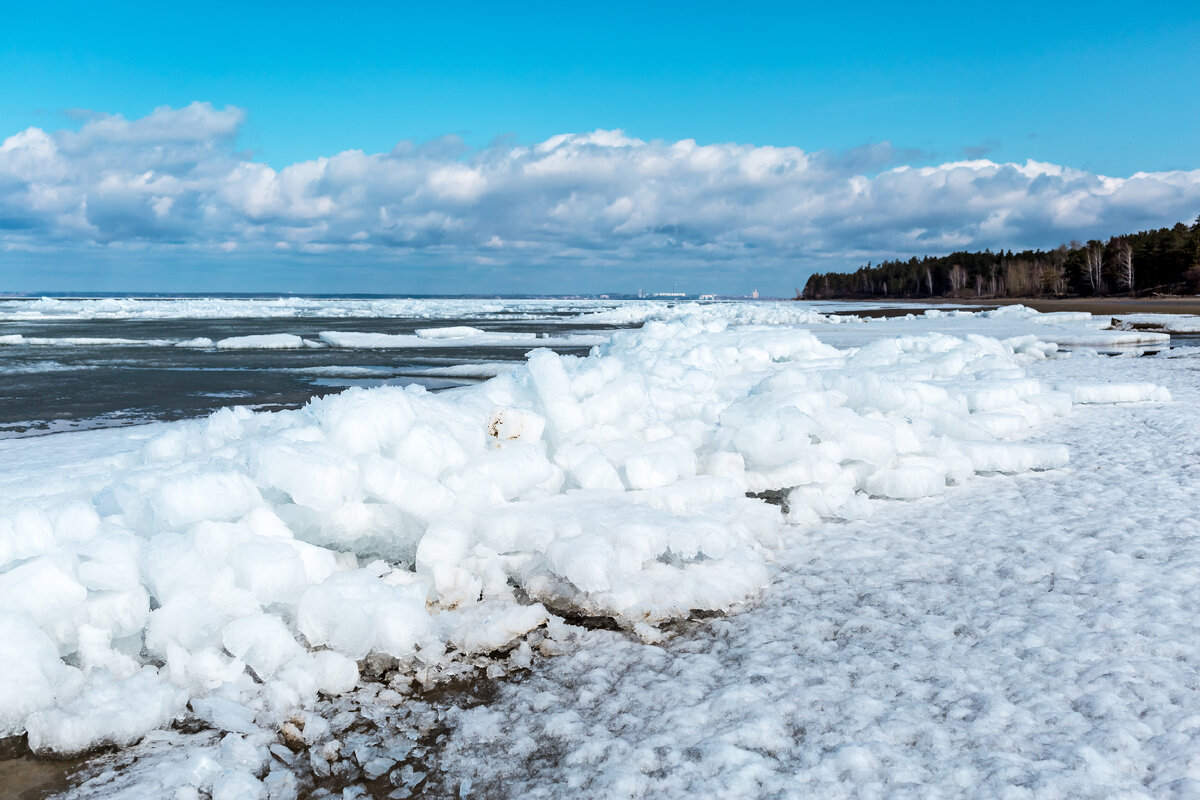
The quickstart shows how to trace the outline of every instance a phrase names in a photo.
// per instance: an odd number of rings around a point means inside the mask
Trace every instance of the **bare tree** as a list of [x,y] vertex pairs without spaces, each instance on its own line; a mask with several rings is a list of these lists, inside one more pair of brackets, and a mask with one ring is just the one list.
[[1045,269],[1045,285],[1056,295],[1061,295],[1065,293],[1067,286],[1066,263],[1069,251],[1067,245],[1064,244],[1047,254],[1048,260]]
[[948,275],[951,287],[953,293],[957,293],[966,287],[967,279],[967,271],[958,264],[954,264],[950,269]]
[[1032,263],[1030,269],[1029,283],[1031,287],[1031,293],[1036,294],[1041,294],[1044,290],[1046,279],[1046,273],[1045,264],[1039,259],[1035,259]]
[[929,295],[933,295],[933,281],[932,272],[930,268],[926,266],[925,272],[925,276]]
[[1056,295],[1061,295],[1065,294],[1067,287],[1067,274],[1064,265],[1058,264],[1053,267],[1051,284],[1052,290]]
[[1121,287],[1133,292],[1135,287],[1132,254],[1132,246],[1126,238],[1114,238],[1111,243],[1114,250],[1115,263],[1118,283]]
[[1031,277],[1034,273],[1028,261],[1021,260],[1004,262],[1003,281],[1008,294],[1015,296],[1024,296],[1036,293],[1037,287],[1031,285]]
[[1103,270],[1103,261],[1104,249],[1102,244],[1098,241],[1092,241],[1084,251],[1085,263],[1084,277],[1093,294],[1098,295],[1104,293]]

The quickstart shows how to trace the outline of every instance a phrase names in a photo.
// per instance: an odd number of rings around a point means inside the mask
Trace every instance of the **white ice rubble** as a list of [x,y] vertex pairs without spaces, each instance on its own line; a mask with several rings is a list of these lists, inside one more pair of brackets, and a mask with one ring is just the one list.
[[1200,656],[1200,526],[1195,499],[1200,429],[1190,411],[1200,399],[1196,348],[1182,348],[1178,358],[1106,358],[1082,353],[1029,365],[1026,374],[1053,382],[1157,382],[1170,386],[1174,403],[1095,406],[1043,426],[1031,440],[1072,442],[1069,469],[967,482],[932,502],[891,504],[871,519],[814,524],[776,556],[780,572],[761,603],[748,613],[709,621],[656,646],[606,631],[591,631],[563,658],[545,660],[480,705],[459,702],[448,711],[449,736],[437,753],[438,792],[479,797],[546,798],[1031,798],[1192,798],[1200,796],[1200,688],[1195,667]]
[[[74,753],[105,744],[127,745],[185,715],[238,735],[279,728],[318,699],[354,688],[365,660],[386,660],[402,672],[425,680],[459,659],[506,650],[543,625],[553,638],[560,614],[609,617],[649,642],[659,639],[658,625],[700,611],[732,611],[755,599],[770,581],[772,555],[822,519],[866,519],[889,501],[928,498],[975,475],[1055,469],[1069,462],[1065,445],[1021,443],[1028,431],[1082,403],[1166,401],[1170,395],[1153,384],[1048,383],[1028,376],[1025,367],[1057,349],[1015,323],[1037,318],[1028,310],[965,317],[954,333],[909,335],[912,320],[876,325],[875,341],[840,350],[793,324],[741,324],[739,306],[706,306],[683,318],[620,333],[585,359],[535,349],[526,364],[478,385],[433,395],[417,387],[346,391],[297,410],[266,414],[228,408],[206,419],[148,427],[144,443],[39,468],[36,441],[0,442],[9,473],[0,500],[0,737],[25,733],[36,752]],[[1009,336],[1007,342],[964,331],[967,324]],[[781,497],[787,515],[755,495]],[[1055,321],[1064,334],[1081,320]],[[54,474],[44,484],[19,477]]]

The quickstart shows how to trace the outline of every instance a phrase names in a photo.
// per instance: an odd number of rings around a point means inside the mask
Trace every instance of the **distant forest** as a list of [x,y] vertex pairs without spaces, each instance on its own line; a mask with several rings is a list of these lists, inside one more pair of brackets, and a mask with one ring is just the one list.
[[956,252],[946,256],[912,258],[907,261],[886,261],[874,266],[869,263],[852,273],[813,274],[801,292],[804,299],[884,297],[914,298],[921,297],[973,298],[986,297],[1076,296],[1180,294],[1200,292],[1200,215],[1190,227],[1182,222],[1172,227],[1113,237],[1107,241],[1071,242],[1049,251],[1029,250],[1018,252]]

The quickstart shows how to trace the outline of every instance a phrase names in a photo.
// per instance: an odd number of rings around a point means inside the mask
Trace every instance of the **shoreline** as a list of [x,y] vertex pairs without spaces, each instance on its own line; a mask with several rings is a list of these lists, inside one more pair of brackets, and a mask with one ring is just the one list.
[[[1069,311],[1085,311],[1099,316],[1149,313],[1168,314],[1200,314],[1200,296],[1163,298],[981,298],[975,301],[965,301],[961,298],[911,298],[900,300],[875,300],[874,302],[908,303],[943,307],[947,310],[986,310],[1009,305],[1023,305],[1042,313]],[[911,312],[903,308],[833,311],[834,314],[852,314],[860,316],[877,317],[901,316]],[[820,300],[819,302],[837,303],[842,302],[850,304],[868,302],[863,299],[838,298]]]

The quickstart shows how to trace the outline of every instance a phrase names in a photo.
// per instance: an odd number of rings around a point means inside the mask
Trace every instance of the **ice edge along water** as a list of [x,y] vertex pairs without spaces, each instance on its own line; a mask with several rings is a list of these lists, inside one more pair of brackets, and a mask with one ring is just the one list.
[[[858,349],[839,350],[792,326],[740,325],[736,307],[711,307],[619,335],[587,359],[534,351],[526,365],[478,386],[433,396],[417,388],[351,391],[288,413],[258,414],[231,408],[204,420],[160,426],[145,445],[71,470],[57,484],[10,486],[0,529],[0,734],[26,733],[34,751],[67,753],[134,740],[185,715],[241,736],[271,735],[320,696],[353,689],[362,659],[385,659],[403,675],[432,679],[466,659],[508,648],[536,628],[556,636],[559,613],[611,617],[649,642],[659,639],[658,624],[699,611],[728,611],[752,600],[769,581],[771,552],[819,519],[863,519],[886,501],[930,497],[976,473],[1058,468],[1068,461],[1065,446],[1014,442],[1038,423],[1068,413],[1072,404],[1169,399],[1154,384],[1048,386],[1027,376],[1022,366],[1057,350],[1039,333],[1008,339],[933,334],[879,339]],[[1014,319],[1041,324],[1030,311],[962,316],[1005,333]],[[1096,338],[1095,325],[1059,318],[1046,334]],[[253,781],[263,775],[233,765],[198,780]],[[746,493],[785,492],[789,524],[781,524],[779,510]]]

